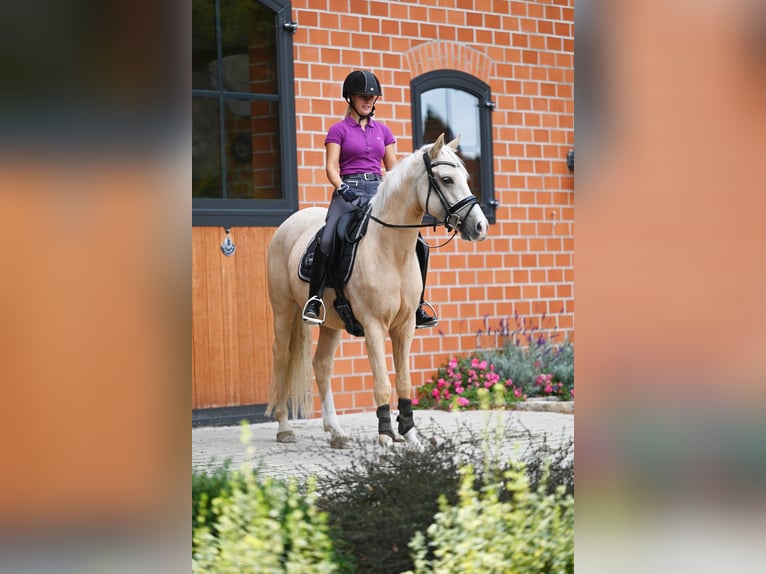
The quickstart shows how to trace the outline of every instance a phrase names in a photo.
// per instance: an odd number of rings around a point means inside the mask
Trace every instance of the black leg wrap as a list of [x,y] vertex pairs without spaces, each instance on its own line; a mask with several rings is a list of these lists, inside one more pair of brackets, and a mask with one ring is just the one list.
[[411,399],[405,399],[399,398],[398,403],[399,415],[397,416],[398,428],[399,435],[405,435],[414,425],[412,403]]
[[385,434],[394,439],[394,434],[392,428],[390,414],[390,405],[386,404],[387,405],[382,405],[377,408],[376,413],[379,422],[378,429],[379,434]]

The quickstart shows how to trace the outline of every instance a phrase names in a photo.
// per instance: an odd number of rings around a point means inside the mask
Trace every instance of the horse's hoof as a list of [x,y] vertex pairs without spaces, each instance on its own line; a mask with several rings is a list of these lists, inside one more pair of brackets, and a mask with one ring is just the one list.
[[394,442],[401,443],[401,442],[405,442],[405,437],[397,432],[398,433],[394,433]]
[[296,443],[296,436],[292,430],[288,430],[286,431],[279,431],[277,434],[277,442],[282,443]]
[[411,428],[404,436],[404,438],[408,444],[407,445],[407,449],[421,451],[425,449],[419,438],[415,428]]
[[349,449],[352,447],[349,443],[349,437],[342,435],[334,435],[330,441],[330,447],[337,449]]
[[392,437],[387,434],[379,434],[378,437],[380,446],[384,447],[385,448],[390,448],[392,447],[394,443],[394,439],[392,439]]

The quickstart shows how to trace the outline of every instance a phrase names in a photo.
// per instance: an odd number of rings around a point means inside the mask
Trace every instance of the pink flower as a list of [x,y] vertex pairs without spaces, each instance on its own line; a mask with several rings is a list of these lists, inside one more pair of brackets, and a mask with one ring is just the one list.
[[469,399],[468,399],[464,397],[459,397],[457,400],[459,406],[464,407],[469,405],[470,403]]
[[434,388],[431,393],[432,397],[436,399],[437,399],[440,397],[440,393],[439,389],[435,388]]
[[458,364],[456,358],[452,358],[449,362],[448,365],[450,369],[456,369]]
[[473,368],[477,368],[475,367],[479,366],[479,362],[477,358],[475,356],[473,359],[472,357],[471,366]]
[[442,378],[440,378],[437,383],[437,387],[440,388],[442,388],[446,383],[446,381]]
[[572,389],[571,388],[570,393],[572,397],[573,399],[575,394],[574,392],[574,389]]
[[417,406],[419,403],[419,399],[416,397],[412,399],[412,405],[413,405]]
[[537,376],[536,381],[536,385],[540,386],[549,385],[551,384],[552,374],[542,374]]
[[481,370],[486,370],[487,366],[487,362],[484,360],[478,364],[478,365]]
[[522,395],[522,393],[520,389],[518,388],[514,388],[513,393],[516,398],[520,398]]

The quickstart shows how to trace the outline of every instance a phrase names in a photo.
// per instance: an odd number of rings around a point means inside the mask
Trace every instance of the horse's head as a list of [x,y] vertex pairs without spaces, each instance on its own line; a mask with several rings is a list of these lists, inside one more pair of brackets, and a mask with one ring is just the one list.
[[447,229],[458,228],[462,238],[471,241],[481,241],[487,238],[488,222],[468,184],[468,173],[462,161],[457,154],[459,136],[445,145],[444,134],[441,134],[434,144],[421,148],[426,174],[425,183],[418,185],[418,191],[426,212],[445,225]]

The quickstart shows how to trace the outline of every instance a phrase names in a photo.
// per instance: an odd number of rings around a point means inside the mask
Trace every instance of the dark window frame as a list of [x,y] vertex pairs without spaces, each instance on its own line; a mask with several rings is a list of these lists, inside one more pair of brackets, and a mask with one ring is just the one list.
[[495,212],[498,205],[494,193],[494,177],[492,139],[492,112],[494,108],[494,104],[491,99],[491,91],[490,86],[474,76],[457,70],[441,69],[428,72],[414,78],[410,81],[413,135],[413,151],[423,146],[423,133],[421,95],[425,92],[435,89],[444,88],[450,88],[460,90],[477,97],[479,102],[479,123],[481,148],[482,152],[479,163],[482,183],[482,188],[479,192],[479,203],[490,223],[495,223]]
[[[291,0],[254,0],[273,10],[276,39],[278,88],[278,95],[210,90],[192,90],[192,95],[220,95],[241,97],[251,100],[267,100],[279,102],[280,152],[283,199],[252,199],[192,198],[192,226],[221,226],[225,227],[244,226],[277,226],[298,209],[297,167],[294,70],[291,7]],[[222,152],[222,180],[226,180],[225,159]]]

